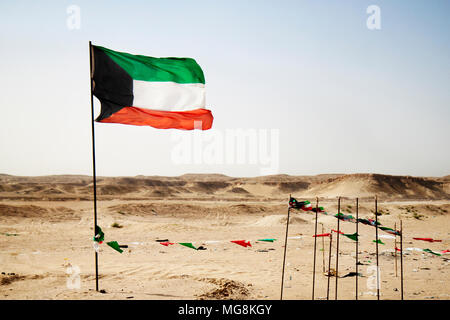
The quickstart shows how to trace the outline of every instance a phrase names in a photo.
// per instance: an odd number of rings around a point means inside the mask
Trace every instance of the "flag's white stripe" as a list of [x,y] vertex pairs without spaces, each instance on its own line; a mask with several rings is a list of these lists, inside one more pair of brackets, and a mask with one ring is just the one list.
[[170,111],[183,111],[192,110],[205,107],[205,86],[201,83],[180,84],[172,82],[151,82],[139,80],[133,80],[133,93],[134,95],[133,106],[148,109]]

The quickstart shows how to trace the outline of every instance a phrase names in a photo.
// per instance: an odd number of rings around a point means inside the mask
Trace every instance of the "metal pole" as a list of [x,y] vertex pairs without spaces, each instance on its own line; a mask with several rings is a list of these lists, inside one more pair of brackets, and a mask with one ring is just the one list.
[[[280,300],[282,300],[283,296],[284,277],[285,266],[286,252],[287,245],[288,231],[289,220],[290,210],[290,205],[288,205],[288,211],[286,227],[285,243],[284,248],[283,267],[282,272],[281,289]],[[289,200],[290,202],[291,195],[289,196]]]
[[340,220],[339,216],[340,210],[340,196],[338,199],[338,215],[337,234],[337,240],[336,259],[336,271],[335,277],[336,275],[335,290],[335,300],[337,300],[338,290],[338,266],[339,248],[339,244]]
[[377,195],[375,198],[375,219],[376,241],[376,255],[377,273],[377,300],[381,299],[380,298],[380,290],[379,285],[380,287],[379,270],[379,265],[378,246],[378,223],[377,200]]
[[313,276],[312,295],[312,300],[314,300],[315,281],[315,277],[316,261],[316,250],[317,234],[317,230],[318,206],[318,197],[316,197],[316,206],[315,223],[315,227],[314,246],[314,253],[313,272]]
[[403,248],[402,250],[403,237],[402,220],[400,220],[400,256],[401,274],[401,300],[405,299],[404,298],[403,281]]
[[[356,246],[356,300],[358,300],[358,247],[359,239],[357,235]],[[359,199],[357,197],[356,200],[356,232],[358,236],[358,220],[359,202],[358,204]]]
[[[322,245],[323,261],[323,265],[322,263],[323,269],[323,273],[325,273],[325,259],[324,244],[324,237],[320,237],[322,238]],[[324,228],[323,223],[321,223],[322,227],[322,232],[320,233],[324,234]]]
[[[91,116],[92,138],[92,144],[93,166],[93,176],[94,198],[94,237],[96,236],[97,216],[97,199],[96,194],[97,196],[96,183],[96,173],[95,150],[95,141],[94,118],[93,94],[93,62],[92,45],[90,40],[89,42],[90,64],[90,80],[91,102]],[[96,291],[99,291],[98,280],[98,254],[95,250],[95,261],[96,283]]]
[[[395,235],[394,246],[395,263],[395,276],[398,277],[397,270],[398,269],[397,266],[397,246],[396,248],[397,244],[397,235]],[[394,228],[397,232],[396,224],[395,222],[394,227]]]
[[332,231],[330,231],[330,235],[329,252],[328,271],[328,276],[327,293],[327,300],[329,300],[329,290],[330,286],[331,268],[331,259],[332,241]]

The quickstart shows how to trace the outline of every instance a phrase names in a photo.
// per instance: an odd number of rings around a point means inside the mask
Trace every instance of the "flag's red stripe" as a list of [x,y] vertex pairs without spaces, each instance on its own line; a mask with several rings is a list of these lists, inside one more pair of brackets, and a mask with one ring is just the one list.
[[149,126],[160,129],[177,129],[190,130],[197,129],[195,122],[201,121],[201,127],[198,129],[207,130],[212,127],[213,117],[210,110],[203,109],[199,109],[187,111],[168,111],[152,110],[135,107],[125,107],[107,118],[99,121],[103,123],[116,123],[141,126]]

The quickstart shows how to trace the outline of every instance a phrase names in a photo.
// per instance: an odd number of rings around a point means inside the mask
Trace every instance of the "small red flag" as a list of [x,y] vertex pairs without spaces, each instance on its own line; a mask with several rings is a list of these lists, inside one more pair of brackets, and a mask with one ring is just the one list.
[[325,234],[321,234],[313,235],[313,237],[324,237],[332,235],[329,233],[323,233]]
[[431,238],[412,238],[415,240],[419,240],[431,242],[442,242],[442,240],[435,240]]
[[160,244],[166,246],[172,245],[175,243],[165,242],[160,242]]
[[244,247],[250,246],[251,247],[250,241],[246,242],[245,240],[236,240],[234,241],[230,241],[236,244],[240,245]]

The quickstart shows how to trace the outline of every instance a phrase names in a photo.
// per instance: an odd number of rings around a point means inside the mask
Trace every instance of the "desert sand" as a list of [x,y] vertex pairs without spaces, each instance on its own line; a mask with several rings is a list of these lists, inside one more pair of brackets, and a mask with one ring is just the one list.
[[[450,268],[449,254],[437,255],[407,248],[430,249],[437,253],[450,248],[450,177],[418,177],[365,174],[301,176],[280,175],[251,178],[235,178],[222,175],[203,175],[189,174],[177,177],[142,176],[130,177],[97,177],[98,224],[105,232],[105,242],[99,245],[99,293],[95,289],[95,252],[93,246],[94,220],[92,177],[72,175],[25,177],[1,174],[0,182],[0,299],[262,299],[280,299],[281,276],[289,194],[299,200],[309,200],[315,206],[316,196],[329,215],[318,214],[318,234],[337,228],[337,197],[341,196],[341,212],[355,216],[355,196],[360,198],[359,218],[374,218],[374,196],[378,196],[379,223],[391,228],[403,221],[403,243],[404,299],[448,300],[450,296],[449,282]],[[312,299],[312,292],[315,213],[291,210],[287,248],[283,299]],[[358,300],[374,300],[373,269],[376,263],[375,227],[359,224],[359,257]],[[379,244],[380,298],[386,300],[400,300],[400,256],[397,252],[397,276],[395,268],[394,239],[380,238],[385,244]],[[356,278],[347,275],[355,270],[355,242],[341,235],[339,244],[338,299],[355,299]],[[317,238],[315,299],[326,299],[328,276],[324,272],[328,267],[329,238]],[[340,221],[340,230],[347,234],[355,232],[356,223]],[[107,246],[106,242],[114,241],[127,246],[121,254]],[[336,269],[336,233],[333,233],[331,268]],[[336,276],[330,278],[329,299],[335,299]],[[196,247],[203,246],[207,250],[195,250],[176,244],[180,242],[192,242]],[[252,246],[241,247],[230,240],[248,240]],[[413,241],[413,237],[439,239],[443,242]],[[166,247],[156,241],[166,239],[174,244]],[[257,241],[265,238],[276,238],[274,242]],[[389,235],[379,229],[379,236]]]

